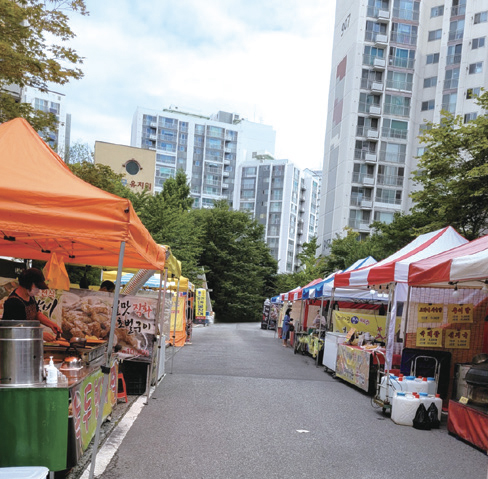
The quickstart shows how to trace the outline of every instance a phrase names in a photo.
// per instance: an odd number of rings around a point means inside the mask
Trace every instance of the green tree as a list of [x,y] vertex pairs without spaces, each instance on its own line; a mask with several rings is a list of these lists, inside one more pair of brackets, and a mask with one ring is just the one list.
[[83,143],[79,141],[71,144],[69,148],[65,151],[64,156],[64,160],[66,164],[83,163],[94,163],[94,154],[93,150],[88,143]]
[[12,88],[30,86],[46,92],[49,84],[63,85],[73,79],[79,79],[84,75],[79,67],[84,60],[68,44],[69,40],[75,36],[69,25],[69,12],[77,12],[84,16],[88,14],[83,0],[0,0],[0,123],[19,117],[26,118],[37,131],[56,129],[56,118],[53,114],[34,110],[31,105],[21,102],[10,93]]
[[256,321],[260,319],[263,301],[271,294],[272,284],[277,267],[276,261],[272,257],[268,247],[264,241],[264,227],[255,220],[246,212],[232,210],[226,201],[217,201],[212,209],[193,210],[193,214],[197,216],[204,230],[203,243],[203,249],[200,259],[200,264],[205,267],[208,282],[213,290],[211,296],[214,302],[214,310],[219,321],[235,322]]
[[[426,148],[425,153],[420,157],[417,170],[413,172],[413,179],[422,189],[410,194],[415,203],[413,213],[419,213],[429,219],[426,230],[434,230],[450,225],[459,231],[468,239],[475,239],[488,228],[488,117],[486,113],[467,123],[462,122],[464,118],[445,112],[440,124],[428,124],[432,128],[427,130],[419,137]],[[488,108],[488,91],[477,99],[485,112]]]
[[174,178],[167,179],[164,184],[161,193],[146,198],[141,211],[140,218],[157,243],[170,245],[175,257],[182,262],[182,274],[195,284],[199,282],[198,276],[201,272],[199,258],[202,251],[202,229],[191,209],[192,200],[186,174],[180,169]]

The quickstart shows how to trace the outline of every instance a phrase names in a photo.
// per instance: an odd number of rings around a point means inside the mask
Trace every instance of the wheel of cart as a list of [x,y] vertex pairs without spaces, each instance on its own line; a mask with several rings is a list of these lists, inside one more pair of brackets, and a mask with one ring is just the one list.
[[[384,414],[391,413],[391,403],[393,396],[393,390],[391,387],[389,379],[390,372],[385,370],[386,358],[383,352],[377,350],[372,352],[373,356],[373,359],[376,359],[377,369],[375,395],[371,398],[371,403],[374,408],[381,408],[383,413]],[[385,383],[386,390],[384,396],[381,392],[383,377],[388,377]],[[381,355],[383,363],[379,360]]]

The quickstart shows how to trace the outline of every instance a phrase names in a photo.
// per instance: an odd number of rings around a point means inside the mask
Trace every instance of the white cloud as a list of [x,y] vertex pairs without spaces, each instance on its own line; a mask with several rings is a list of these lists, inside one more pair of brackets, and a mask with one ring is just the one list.
[[249,119],[272,125],[277,132],[276,157],[289,159],[304,167],[321,167],[322,163],[334,15],[334,0],[206,0],[170,0],[162,2],[119,0],[86,0],[91,16],[73,18],[72,25],[77,37],[72,46],[86,58],[83,68],[86,77],[70,84],[65,90],[68,111],[72,114],[72,138],[93,144],[95,140],[129,144],[132,116],[137,106],[159,109],[173,104],[208,114],[221,110],[233,111]]

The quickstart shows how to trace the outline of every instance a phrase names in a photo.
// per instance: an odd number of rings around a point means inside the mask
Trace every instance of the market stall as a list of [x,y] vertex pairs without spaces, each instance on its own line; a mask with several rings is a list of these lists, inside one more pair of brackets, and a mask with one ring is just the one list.
[[[0,125],[0,230],[0,255],[48,261],[54,252],[64,263],[117,267],[120,272],[125,267],[164,270],[166,251],[155,243],[137,216],[130,201],[105,192],[77,178],[64,163],[23,119],[17,119]],[[76,407],[77,386],[94,374],[101,374],[85,388],[84,402],[98,425],[95,431],[86,420],[83,424],[91,439],[95,435],[94,452],[90,474],[93,478],[100,426],[105,408],[100,406],[108,398],[109,384],[113,385],[113,349],[118,308],[121,276],[117,275],[115,292],[111,298],[113,303],[109,324],[110,332],[106,342],[107,353],[103,355],[100,364],[95,363],[85,366],[85,377],[48,387],[35,381],[27,386],[11,384],[0,384],[0,405],[11,404],[10,412],[2,411],[2,453],[0,457],[0,466],[46,466],[52,471],[67,469],[68,422],[69,402]],[[21,412],[17,406],[22,401],[30,410],[29,420],[22,420],[13,411]],[[49,454],[31,445],[37,444],[50,449]],[[83,417],[87,419],[87,408]]]
[[405,326],[406,336],[406,345],[419,350],[428,355],[433,351],[450,355],[452,359],[447,372],[444,398],[444,404],[448,406],[448,430],[459,437],[488,452],[488,268],[488,236],[484,236],[446,252],[410,265],[408,281],[411,288],[409,298],[408,318]]
[[451,249],[457,246],[467,243],[467,240],[460,235],[450,226],[436,231],[421,235],[406,246],[387,258],[375,264],[355,270],[337,274],[334,279],[334,288],[351,288],[355,289],[368,288],[375,291],[383,290],[388,296],[387,322],[386,335],[386,363],[387,369],[391,368],[395,346],[395,321],[391,319],[396,317],[400,303],[407,301],[407,292],[408,268],[411,263],[427,258]]

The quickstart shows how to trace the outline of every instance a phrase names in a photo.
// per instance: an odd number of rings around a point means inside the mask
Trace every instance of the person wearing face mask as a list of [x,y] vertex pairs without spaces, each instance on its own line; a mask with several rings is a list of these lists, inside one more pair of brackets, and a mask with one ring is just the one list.
[[[19,285],[9,296],[4,305],[3,320],[26,320],[30,321],[35,320],[39,321],[44,325],[48,327],[57,335],[61,333],[61,329],[56,323],[40,312],[35,297],[41,289],[48,289],[42,271],[36,268],[30,268],[21,272],[18,279]],[[51,335],[45,333],[44,339],[49,340],[55,339]]]

